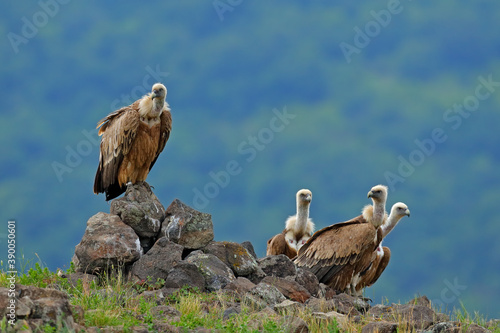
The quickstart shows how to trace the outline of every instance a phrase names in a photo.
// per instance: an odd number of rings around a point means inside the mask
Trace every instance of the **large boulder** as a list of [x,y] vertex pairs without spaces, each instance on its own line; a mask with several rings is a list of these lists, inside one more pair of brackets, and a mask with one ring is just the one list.
[[170,240],[183,246],[188,249],[194,250],[202,248],[209,244],[214,239],[213,226],[211,215],[197,211],[186,205],[178,199],[175,199],[166,210],[166,218],[162,225],[160,233],[160,237],[166,237]]
[[86,229],[83,237],[79,244],[75,247],[75,255],[73,259],[77,271],[83,272],[91,274],[97,272],[105,271],[113,267],[117,268],[126,266],[138,260],[143,253],[140,244],[139,238],[132,228],[121,221],[118,216],[99,212],[88,220]]
[[296,277],[296,267],[294,263],[284,254],[279,255],[273,255],[267,256],[258,260],[259,267],[264,271],[266,275],[284,278],[288,276]]
[[206,254],[200,251],[194,251],[186,257],[185,261],[196,265],[201,274],[204,276],[206,289],[210,291],[214,291],[222,289],[228,284],[235,280],[236,278],[232,270],[228,267],[218,258],[212,254]]
[[133,228],[136,233],[139,237],[141,241],[141,245],[146,253],[149,250],[156,240],[157,235],[165,218],[165,209],[146,182],[140,182],[136,184],[128,186],[124,196],[111,202],[110,210],[111,214],[118,215],[123,222]]
[[257,260],[240,244],[232,242],[212,242],[202,249],[203,252],[212,254],[216,256],[230,268],[231,268],[236,276],[247,276],[256,271],[258,267]]
[[[16,285],[16,289],[14,294],[16,311],[15,309],[16,319],[19,322],[25,322],[32,330],[36,330],[37,327],[49,325],[56,331],[64,329],[74,331],[78,330],[78,324],[76,324],[73,316],[72,307],[69,301],[69,296],[64,292],[49,288],[40,288],[32,286]],[[8,289],[4,288],[0,288],[0,305],[4,301],[9,302],[12,298],[8,297]],[[2,318],[10,309],[6,306],[1,308],[0,313]]]
[[163,237],[156,241],[156,242],[149,252],[148,252],[132,265],[132,274],[140,280],[148,282],[155,283],[160,279],[166,279],[170,270],[182,260],[183,246],[174,243]]
[[205,291],[205,279],[204,277],[196,265],[185,261],[182,261],[175,266],[176,267],[171,268],[167,275],[164,286],[166,288],[181,288],[187,286],[192,288],[196,288],[200,291]]
[[306,289],[294,280],[287,279],[278,277],[266,276],[260,283],[265,283],[274,286],[287,298],[293,301],[303,303],[308,300],[311,296],[307,289]]

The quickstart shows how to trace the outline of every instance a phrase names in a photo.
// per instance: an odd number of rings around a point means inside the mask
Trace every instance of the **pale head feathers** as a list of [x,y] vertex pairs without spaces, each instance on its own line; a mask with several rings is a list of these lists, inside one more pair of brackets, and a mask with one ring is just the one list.
[[387,198],[388,191],[388,187],[384,185],[377,185],[373,187],[372,187],[367,196],[373,200],[374,201],[381,202],[385,202]]
[[141,116],[141,120],[148,119],[158,119],[163,111],[170,111],[169,105],[165,100],[167,94],[167,90],[165,86],[161,83],[157,83],[153,85],[151,93],[146,95],[140,100],[139,105],[139,112]]
[[402,217],[407,216],[409,217],[410,215],[410,211],[407,206],[407,205],[401,202],[397,202],[392,206],[390,215],[398,216]]
[[312,200],[312,193],[310,190],[306,189],[302,189],[298,191],[296,195],[297,204],[305,205],[309,205]]
[[162,100],[164,100],[167,94],[167,89],[163,84],[159,83],[155,83],[152,88],[152,92],[148,95],[152,98],[150,99],[154,99],[156,98]]

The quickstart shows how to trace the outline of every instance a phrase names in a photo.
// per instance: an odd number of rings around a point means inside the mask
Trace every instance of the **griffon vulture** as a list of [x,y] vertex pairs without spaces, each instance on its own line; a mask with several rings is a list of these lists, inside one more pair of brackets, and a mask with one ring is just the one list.
[[335,224],[324,228],[316,232],[299,251],[295,263],[300,267],[304,267],[312,271],[317,277],[319,281],[329,286],[336,291],[347,292],[356,295],[356,285],[359,281],[359,274],[366,270],[374,259],[375,252],[382,238],[382,231],[379,227],[386,220],[385,205],[388,190],[385,186],[377,185],[367,195],[373,200],[373,207],[369,205],[364,207],[361,215],[348,221]]
[[267,245],[267,255],[273,255],[284,254],[291,258],[295,257],[299,248],[309,239],[314,231],[314,224],[309,217],[309,209],[312,198],[311,190],[303,189],[297,192],[296,197],[297,211],[296,215],[290,217],[286,220],[283,232],[268,240]]
[[115,198],[125,192],[127,185],[145,181],[149,172],[155,163],[159,155],[163,150],[171,132],[172,120],[169,105],[165,100],[167,92],[166,87],[160,83],[155,83],[152,88],[152,92],[144,96],[130,105],[122,108],[111,113],[97,124],[101,138],[99,163],[94,182],[94,194],[106,192],[106,201]]
[[[375,252],[375,258],[374,260],[366,271],[361,273],[359,282],[356,286],[356,290],[358,293],[364,288],[373,285],[378,279],[389,263],[391,253],[389,248],[382,245],[382,241],[381,241]],[[383,240],[404,216],[410,216],[410,211],[405,203],[399,202],[392,206],[390,214],[385,223],[380,227],[381,231],[382,239]]]

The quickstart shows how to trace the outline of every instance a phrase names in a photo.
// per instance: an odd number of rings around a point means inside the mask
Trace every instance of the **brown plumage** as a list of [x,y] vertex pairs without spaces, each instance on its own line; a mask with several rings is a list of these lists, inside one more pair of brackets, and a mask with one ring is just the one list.
[[171,132],[172,120],[169,107],[165,100],[167,89],[163,84],[157,83],[152,86],[152,92],[130,105],[113,112],[97,123],[97,128],[100,128],[98,134],[102,135],[100,147],[100,157],[94,183],[94,194],[106,192],[106,200],[113,199],[125,192],[127,183],[134,184],[141,181],[145,181],[158,156],[163,150]]
[[[356,286],[356,292],[359,293],[364,288],[373,285],[381,275],[387,266],[390,260],[391,252],[389,248],[382,245],[382,240],[375,251],[375,258],[367,270],[361,274],[359,282]],[[382,239],[383,240],[397,224],[402,217],[406,216],[410,217],[410,211],[405,203],[398,202],[392,206],[390,215],[381,227],[380,227]]]
[[375,252],[382,238],[380,227],[385,217],[385,203],[387,196],[387,188],[381,185],[374,194],[371,190],[368,195],[373,200],[374,206],[365,206],[362,214],[348,221],[335,224],[324,228],[316,232],[299,251],[295,263],[300,267],[304,267],[310,270],[317,276],[319,281],[340,292],[349,292],[356,294],[356,287],[360,274],[366,270],[375,259]]
[[273,255],[284,254],[291,258],[295,257],[299,248],[309,239],[314,231],[314,224],[309,217],[309,209],[312,198],[311,190],[303,189],[296,193],[297,214],[289,217],[285,223],[285,228],[282,233],[279,234],[268,240],[267,245],[267,255]]

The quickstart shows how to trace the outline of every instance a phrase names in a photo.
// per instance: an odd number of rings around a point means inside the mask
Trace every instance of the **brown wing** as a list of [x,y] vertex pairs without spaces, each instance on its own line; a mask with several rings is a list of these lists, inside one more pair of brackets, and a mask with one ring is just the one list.
[[290,247],[285,237],[284,233],[281,233],[276,235],[267,241],[267,248],[266,255],[275,255],[284,254],[290,258],[291,259],[295,257],[297,253],[295,249]]
[[137,102],[129,106],[118,110],[110,114],[99,122],[96,127],[99,128],[99,135],[102,135],[100,147],[100,159],[94,183],[94,194],[106,192],[106,201],[120,195],[124,191],[118,183],[117,177],[120,166],[124,156],[128,154],[133,143],[136,135],[140,120],[140,116],[137,110]]
[[374,284],[379,278],[387,266],[390,260],[391,254],[391,252],[389,248],[384,246],[383,248],[383,252],[384,254],[382,258],[378,257],[375,263],[374,268],[374,273],[366,279],[366,281],[365,285],[360,286],[359,290],[360,289],[364,287],[368,287]]
[[[353,274],[353,270],[356,264],[369,249],[370,252],[374,250],[374,241],[376,234],[376,229],[360,215],[350,221],[335,224],[317,231],[300,249],[295,262],[298,266],[304,266],[311,270],[318,277],[319,281],[329,285],[338,290],[344,290],[337,285],[344,285],[349,283]],[[342,270],[347,270],[340,276],[339,274]]]
[[156,154],[156,155],[150,166],[149,170],[152,170],[151,169],[155,163],[159,155],[163,150],[169,138],[172,127],[172,120],[170,111],[167,110],[163,110],[160,118],[161,122],[160,133],[160,137],[158,147]]

